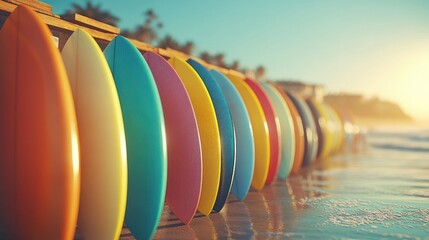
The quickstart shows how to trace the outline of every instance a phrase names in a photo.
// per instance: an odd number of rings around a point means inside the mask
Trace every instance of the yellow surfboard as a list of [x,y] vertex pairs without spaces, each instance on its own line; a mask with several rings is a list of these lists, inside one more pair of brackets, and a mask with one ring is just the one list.
[[317,101],[317,100],[311,98],[307,100],[310,105],[315,108],[315,109],[320,117],[320,118],[314,121],[318,121],[318,123],[320,127],[322,132],[322,136],[319,136],[320,140],[318,141],[323,141],[323,145],[318,145],[321,146],[320,153],[320,159],[325,159],[330,153],[332,149],[334,141],[333,137],[333,133],[332,124],[329,116],[327,112],[326,113],[326,109],[322,104],[322,103]]
[[342,136],[341,135],[341,120],[340,118],[333,108],[329,105],[323,102],[322,107],[324,108],[328,118],[330,119],[330,125],[332,137],[332,145],[329,154],[332,154],[338,152],[340,148],[340,144]]
[[75,104],[81,150],[81,189],[78,219],[78,227],[80,235],[85,239],[118,239],[121,231],[125,213],[127,189],[127,166],[126,147],[123,120],[118,96],[113,78],[103,53],[93,38],[85,30],[78,29],[70,36],[61,53],[69,79]]
[[261,105],[257,97],[250,87],[245,83],[243,78],[234,74],[227,74],[228,77],[237,89],[242,97],[244,101],[249,114],[253,132],[254,136],[255,152],[255,165],[253,177],[252,181],[252,185],[257,191],[262,190],[265,184],[268,173],[270,161],[270,151],[269,132],[268,127],[264,113]]
[[198,210],[205,215],[209,215],[213,208],[217,195],[220,180],[221,162],[221,156],[220,137],[215,110],[209,94],[202,80],[198,74],[188,63],[181,59],[172,56],[168,61],[177,72],[185,86],[193,105],[200,135],[201,143],[203,165],[202,186],[200,201],[198,206]]

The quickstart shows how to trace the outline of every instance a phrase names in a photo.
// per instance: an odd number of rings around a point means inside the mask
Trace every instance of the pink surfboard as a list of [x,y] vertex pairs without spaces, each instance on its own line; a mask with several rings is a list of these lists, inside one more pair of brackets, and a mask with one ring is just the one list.
[[168,173],[167,181],[166,200],[170,208],[180,221],[187,224],[191,221],[197,209],[201,193],[202,179],[202,159],[200,139],[197,122],[192,104],[188,94],[181,80],[176,72],[166,60],[158,54],[150,52],[146,52],[144,56],[151,70],[157,85],[162,104],[164,114],[167,143]]
[[274,110],[274,108],[268,96],[259,84],[253,80],[247,78],[245,81],[254,92],[259,100],[262,106],[267,121],[269,133],[270,143],[270,161],[268,175],[266,181],[266,185],[272,183],[276,176],[279,168],[281,155],[281,141],[280,124],[277,116]]

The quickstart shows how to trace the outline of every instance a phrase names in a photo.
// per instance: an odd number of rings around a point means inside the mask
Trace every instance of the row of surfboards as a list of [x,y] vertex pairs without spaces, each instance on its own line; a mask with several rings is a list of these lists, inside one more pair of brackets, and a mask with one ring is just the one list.
[[245,199],[250,187],[260,190],[278,178],[284,180],[291,172],[298,173],[301,167],[340,151],[351,137],[351,133],[343,130],[352,123],[347,116],[326,104],[310,99],[306,101],[290,92],[285,91],[274,83],[259,83],[232,73],[225,75],[213,69],[208,70],[196,60],[173,57],[167,60],[153,52],[142,53],[126,38],[118,36],[102,51],[93,38],[84,30],[78,29],[71,35],[60,54],[52,42],[50,30],[32,10],[24,6],[19,6],[8,18],[0,32],[0,111],[2,117],[0,127],[0,234],[8,239],[73,239],[77,225],[80,235],[85,239],[118,239],[124,221],[136,239],[150,239],[156,231],[165,200],[178,219],[188,225],[197,210],[205,215],[221,211],[230,193],[240,200]]

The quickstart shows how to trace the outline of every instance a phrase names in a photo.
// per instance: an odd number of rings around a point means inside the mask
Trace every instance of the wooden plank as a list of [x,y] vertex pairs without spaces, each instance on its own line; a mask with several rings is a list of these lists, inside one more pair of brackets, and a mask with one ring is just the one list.
[[88,32],[93,37],[101,40],[110,41],[114,38],[117,34],[101,32],[88,27],[83,26],[75,24],[76,23],[71,23],[62,19],[57,18],[50,16],[41,14],[39,15],[47,25],[65,30],[67,30],[73,32],[78,28],[80,28]]
[[168,59],[169,58],[171,57],[171,53],[165,49],[161,48],[158,48],[157,51],[158,54]]
[[130,40],[140,51],[144,51],[157,52],[157,48],[143,42],[133,39],[127,39]]
[[9,13],[14,11],[14,9],[18,6],[16,5],[8,2],[2,1],[0,1],[0,10],[4,11],[9,12]]
[[242,78],[244,80],[246,77],[243,73],[230,69],[229,68],[228,72],[231,76],[232,75]]
[[167,50],[171,55],[172,56],[180,58],[184,60],[186,60],[190,58],[190,56],[184,53],[171,48],[166,48],[166,52]]
[[102,30],[102,31],[118,34],[120,33],[120,29],[116,27],[99,21],[82,15],[75,13],[73,17],[73,20],[78,23],[79,23]]
[[203,60],[194,56],[190,56],[190,58],[196,61],[201,64],[207,68],[209,68],[209,65],[211,64],[209,64]]
[[229,69],[226,69],[215,65],[209,64],[209,68],[208,66],[209,69],[213,69],[218,71],[224,74],[225,75],[227,75],[229,73]]
[[28,6],[39,12],[50,15],[54,15],[52,12],[52,6],[43,2],[38,1],[34,0],[4,0],[6,1],[14,4],[17,5],[23,4]]

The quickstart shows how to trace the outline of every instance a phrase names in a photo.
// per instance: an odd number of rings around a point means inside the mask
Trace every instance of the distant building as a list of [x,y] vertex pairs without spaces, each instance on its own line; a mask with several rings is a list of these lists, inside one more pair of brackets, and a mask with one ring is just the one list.
[[321,85],[311,84],[307,84],[297,81],[276,81],[276,85],[277,83],[283,90],[287,91],[291,91],[297,94],[306,99],[306,98],[313,97],[318,101],[323,101],[324,97],[324,87]]

